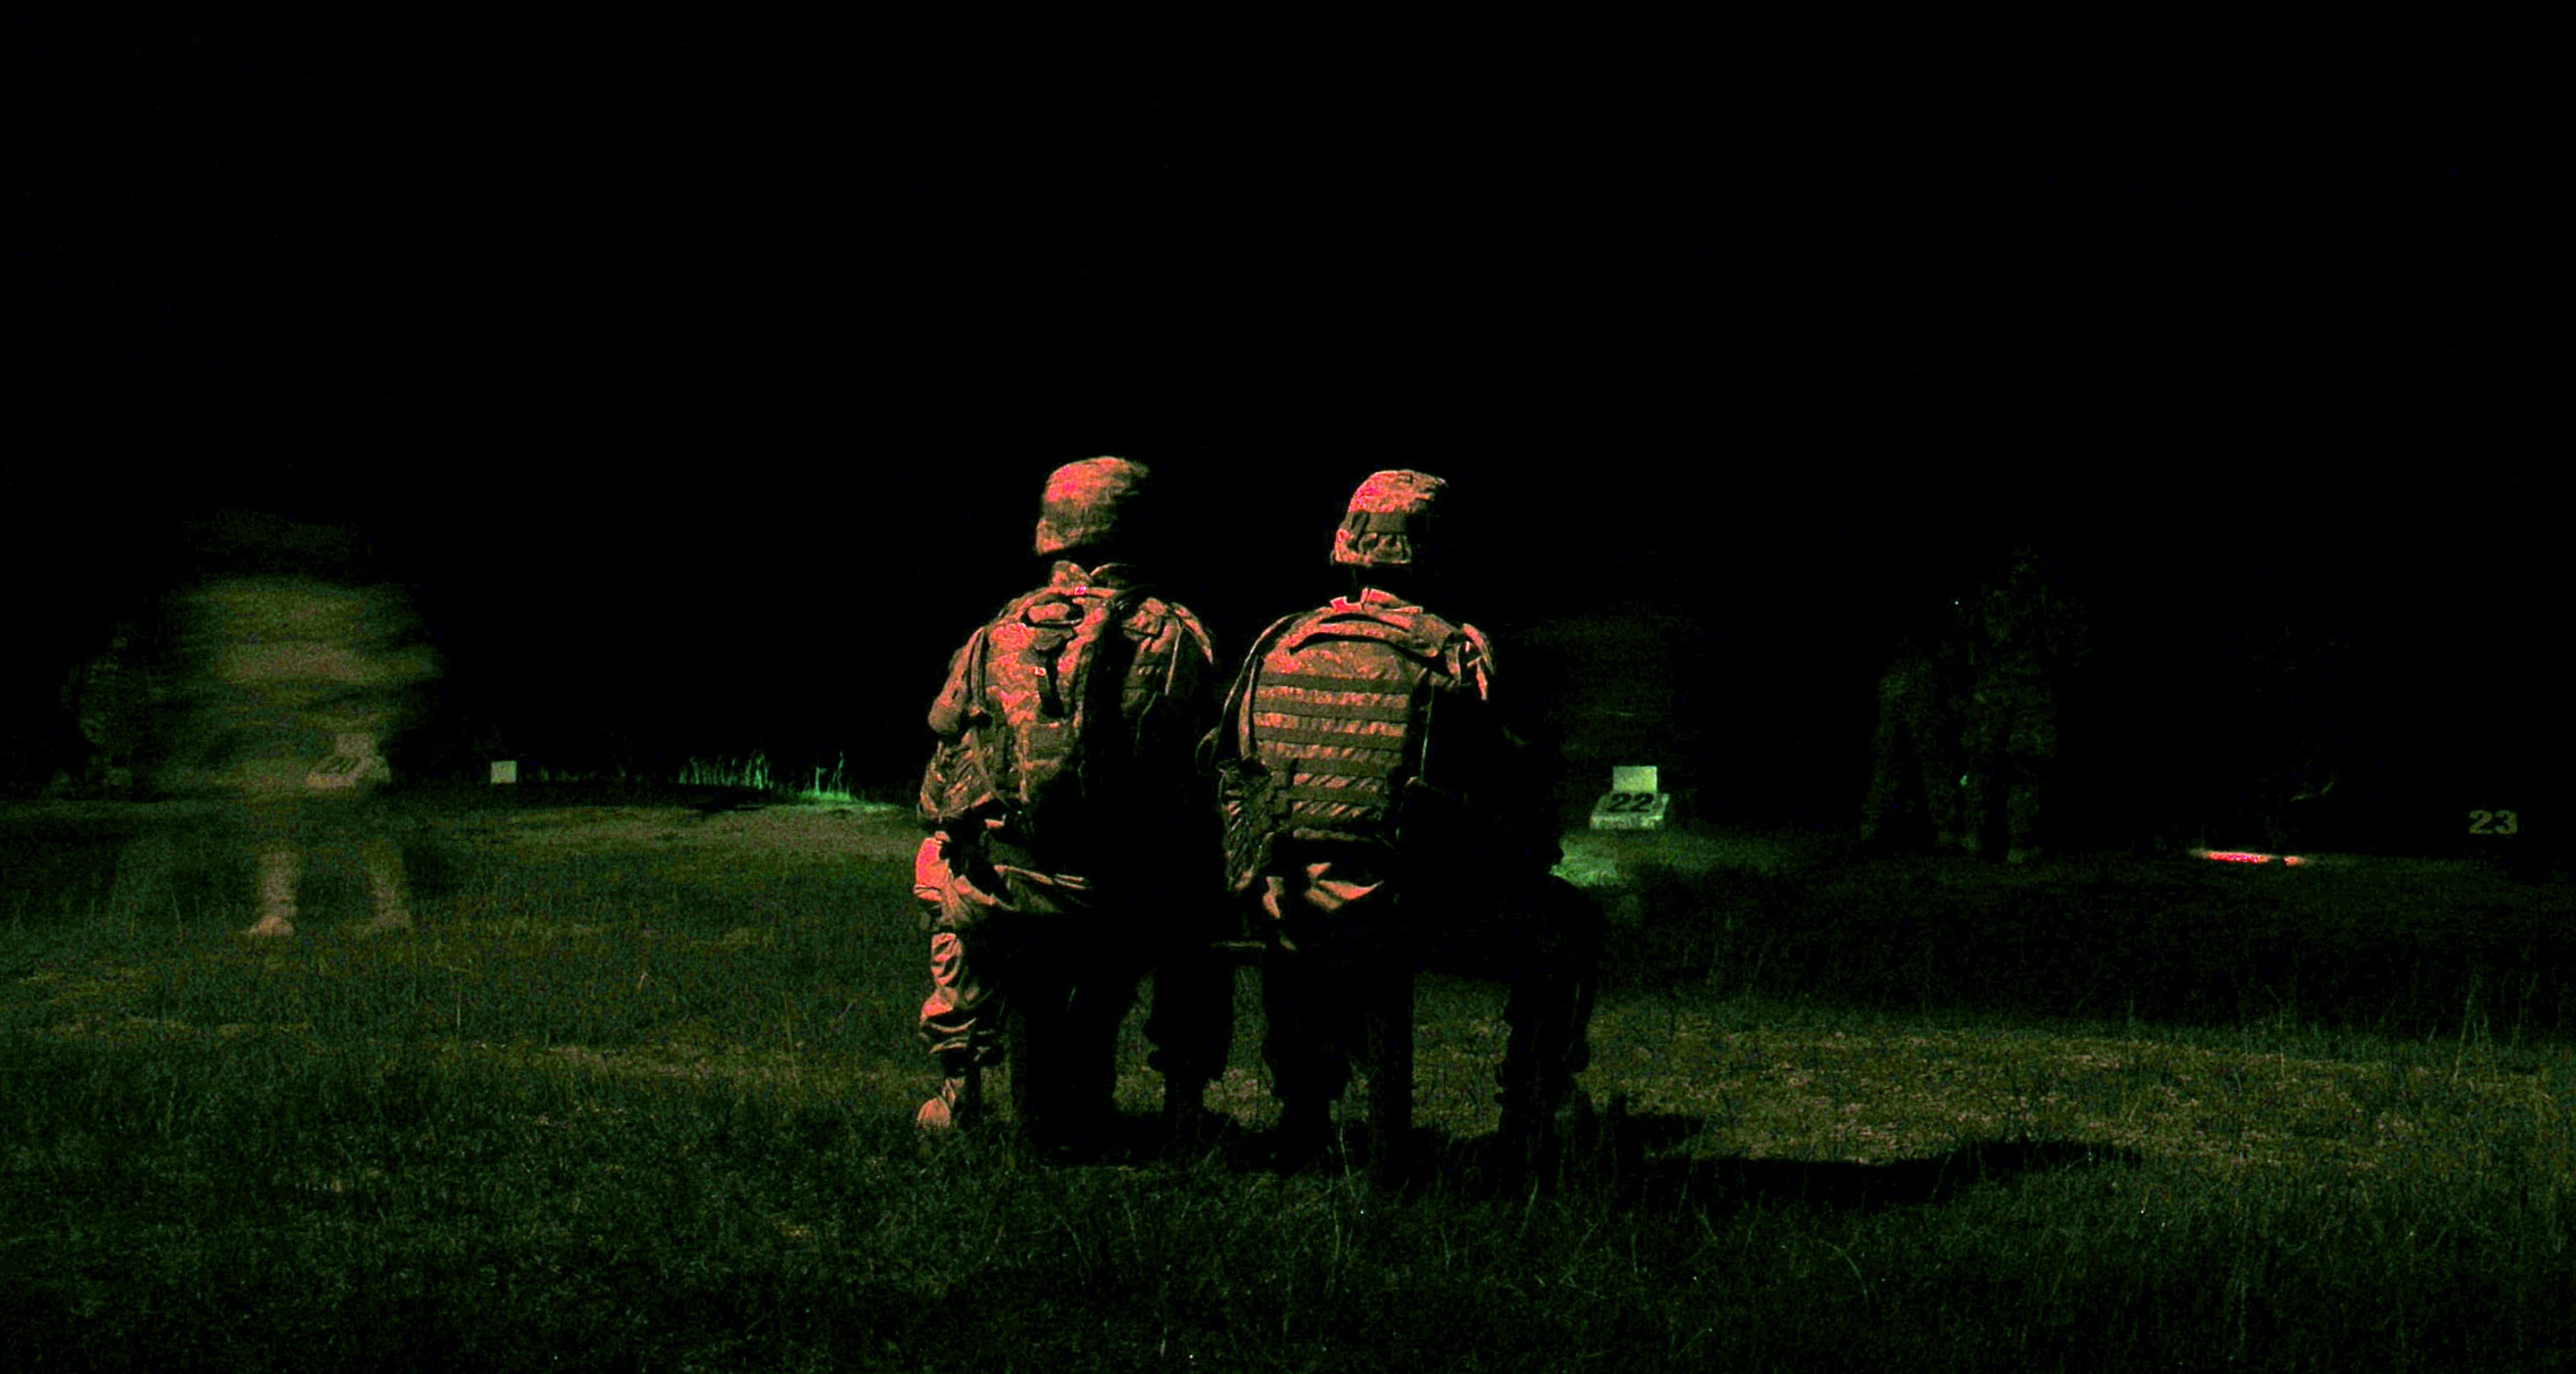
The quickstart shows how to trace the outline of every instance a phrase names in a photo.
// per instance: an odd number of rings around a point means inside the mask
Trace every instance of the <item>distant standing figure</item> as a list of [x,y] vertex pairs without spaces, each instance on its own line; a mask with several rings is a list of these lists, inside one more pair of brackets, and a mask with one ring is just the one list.
[[1904,817],[1914,816],[1935,850],[1964,850],[1969,846],[1964,795],[1963,707],[1966,644],[1958,629],[1961,606],[1949,602],[1951,629],[1928,651],[1909,636],[1878,683],[1878,719],[1873,741],[1871,782],[1864,805],[1860,837],[1864,846],[1880,851],[1895,845]]
[[2274,853],[2318,845],[2331,830],[2335,787],[2355,756],[2348,729],[2350,658],[2354,640],[2351,622],[2328,613],[2287,614],[2273,624],[2254,619],[2234,641],[2234,665],[2250,690],[2236,699],[2248,733],[2238,752],[2247,764],[2244,787],[2254,835]]
[[269,938],[296,934],[306,858],[313,853],[354,854],[365,872],[374,930],[406,929],[412,923],[399,847],[371,795],[392,776],[380,746],[411,718],[413,690],[435,676],[436,666],[398,589],[363,577],[358,539],[348,530],[230,512],[201,531],[208,574],[174,599],[172,619],[180,631],[179,738],[164,779],[168,791],[233,797],[256,859],[258,919],[244,934]]
[[[1351,577],[1347,595],[1272,624],[1252,646],[1207,746],[1225,810],[1228,878],[1270,947],[1263,979],[1264,1053],[1281,1106],[1280,1157],[1293,1166],[1326,1146],[1354,1053],[1374,1056],[1375,1119],[1399,1131],[1410,1121],[1412,981],[1418,969],[1439,968],[1506,982],[1508,1040],[1499,1074],[1503,1139],[1517,1161],[1534,1164],[1556,1143],[1555,1113],[1573,1102],[1584,1065],[1604,927],[1599,906],[1549,870],[1562,858],[1545,770],[1508,727],[1494,694],[1494,653],[1483,633],[1424,607],[1443,551],[1437,508],[1446,483],[1420,471],[1375,472],[1352,495],[1330,556]],[[1381,1169],[1398,1155],[1401,1139],[1377,1141]]]
[[1117,1030],[1149,970],[1155,990],[1146,1032],[1164,1082],[1166,1127],[1185,1135],[1204,1128],[1204,1088],[1223,1073],[1231,1034],[1232,970],[1208,957],[1210,944],[1232,932],[1219,881],[1213,793],[1195,769],[1194,746],[1214,712],[1215,677],[1209,637],[1191,611],[1150,591],[1141,560],[1151,538],[1151,473],[1141,464],[1106,456],[1057,468],[1045,486],[1033,547],[1052,564],[1045,585],[1009,603],[956,653],[928,718],[937,743],[918,802],[929,836],[917,851],[914,893],[923,901],[932,989],[920,1012],[919,1034],[942,1071],[941,1090],[918,1110],[917,1124],[934,1133],[973,1123],[984,1112],[982,1072],[1005,1056],[1004,1014],[1015,1009],[1026,1041],[1007,1045],[1023,1132],[1045,1147],[1083,1148],[1112,1123]]
[[119,622],[112,630],[103,651],[71,670],[60,694],[61,709],[80,742],[77,773],[67,769],[57,772],[50,791],[123,800],[134,794],[136,758],[149,731],[149,684],[141,665],[128,661],[138,638],[131,622]]
[[2015,550],[2007,579],[1980,591],[1970,606],[1969,654],[1973,685],[1965,738],[1969,757],[1965,827],[1974,853],[1993,856],[2000,837],[2003,859],[2016,865],[2042,858],[2051,820],[2049,802],[2059,760],[2059,721],[2066,674],[2080,664],[2087,650],[2084,608],[2061,586],[2053,563],[2028,546]]

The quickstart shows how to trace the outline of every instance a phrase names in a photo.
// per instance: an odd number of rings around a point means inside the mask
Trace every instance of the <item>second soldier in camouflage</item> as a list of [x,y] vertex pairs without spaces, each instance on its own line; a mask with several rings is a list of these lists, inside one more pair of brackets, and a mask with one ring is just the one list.
[[[1500,1076],[1504,1136],[1514,1149],[1543,1146],[1588,1057],[1586,1037],[1603,931],[1598,907],[1548,870],[1561,857],[1547,787],[1493,701],[1493,650],[1479,630],[1438,617],[1421,603],[1439,559],[1436,508],[1445,483],[1429,474],[1395,469],[1370,475],[1353,496],[1335,537],[1331,561],[1351,574],[1350,594],[1273,624],[1253,645],[1208,746],[1224,800],[1228,878],[1271,948],[1262,986],[1267,1025],[1262,1052],[1282,1104],[1281,1155],[1292,1163],[1321,1150],[1372,1014],[1390,1038],[1379,1050],[1380,1119],[1409,1120],[1410,984],[1418,967],[1498,975],[1509,984],[1509,1040]],[[1378,1141],[1382,1168],[1402,1142]]]

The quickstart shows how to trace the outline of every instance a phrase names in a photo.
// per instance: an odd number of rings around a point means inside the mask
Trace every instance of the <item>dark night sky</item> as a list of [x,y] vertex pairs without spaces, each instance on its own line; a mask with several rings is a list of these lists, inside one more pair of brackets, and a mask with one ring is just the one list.
[[1415,465],[1455,478],[1479,540],[1465,612],[1500,634],[1640,607],[1687,617],[1702,653],[1693,711],[1760,745],[1762,783],[1840,796],[1892,623],[2025,537],[2055,548],[2096,614],[2095,733],[2143,757],[2228,715],[2227,637],[2306,615],[2356,626],[2356,718],[2413,779],[2565,745],[2533,733],[2548,507],[2506,413],[2537,369],[2507,353],[2521,193],[2481,151],[2479,114],[2426,73],[1947,57],[1845,46],[1797,52],[1729,40],[1697,18],[1651,32],[1528,33],[1301,64],[1209,34],[1192,56],[1005,67],[982,49],[870,31],[599,32],[542,16],[506,33],[242,28],[223,20],[12,38],[7,75],[35,117],[18,171],[10,331],[43,349],[1,475],[21,617],[46,664],[17,678],[12,702],[40,698],[90,621],[152,580],[172,521],[226,500],[365,522],[446,638],[452,698],[629,722],[665,751],[849,751],[903,773],[947,648],[1036,572],[1025,542],[1046,470],[1103,451],[1154,463],[1186,515],[1167,582],[1206,615],[1229,656],[1267,619],[1331,588],[1322,550],[1349,487],[1374,467]]

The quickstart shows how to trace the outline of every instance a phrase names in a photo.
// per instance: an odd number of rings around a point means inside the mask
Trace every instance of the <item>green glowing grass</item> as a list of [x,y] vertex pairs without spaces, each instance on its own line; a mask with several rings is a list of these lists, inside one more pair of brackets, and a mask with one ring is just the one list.
[[[785,800],[810,803],[887,804],[881,788],[865,794],[855,789],[847,775],[845,754],[828,766],[814,762],[801,777],[774,765],[764,751],[737,758],[690,758],[667,780],[682,786],[739,789],[767,794]],[[617,784],[636,788],[662,782],[661,777],[647,777],[624,768],[594,769],[556,767],[537,760],[527,760],[518,769],[522,784]]]
[[[158,1368],[1764,1368],[2537,1368],[2570,1349],[2571,1053],[2549,1000],[2513,984],[2528,929],[2565,916],[2563,891],[2486,886],[2458,867],[2267,875],[2089,861],[2014,875],[1909,861],[1847,866],[1826,847],[1721,835],[1617,850],[1600,891],[1623,906],[1586,1085],[1628,1115],[1549,1195],[1505,1191],[1476,1163],[1503,1037],[1497,988],[1435,977],[1421,981],[1417,1098],[1438,1174],[1396,1197],[1335,1166],[1279,1179],[1232,1148],[1180,1161],[1046,1167],[990,1139],[920,1147],[907,1121],[931,1077],[910,1035],[924,957],[910,908],[908,816],[832,805],[724,812],[640,806],[404,813],[418,930],[362,938],[363,894],[326,881],[295,941],[247,942],[248,895],[212,849],[181,843],[163,909],[118,909],[113,878],[65,859],[44,891],[9,891],[0,969],[0,1326],[19,1361]],[[1239,985],[1236,1064],[1211,1100],[1253,1130],[1269,1122],[1250,974]],[[2368,955],[2414,930],[2420,990],[2333,984],[2325,957]],[[2312,962],[2245,969],[2228,1005],[2187,995],[2291,926],[2307,930]],[[1157,1099],[1133,1016],[1117,1092],[1142,1133]],[[2136,966],[2073,1009],[2027,985],[2104,971],[2086,958]]]

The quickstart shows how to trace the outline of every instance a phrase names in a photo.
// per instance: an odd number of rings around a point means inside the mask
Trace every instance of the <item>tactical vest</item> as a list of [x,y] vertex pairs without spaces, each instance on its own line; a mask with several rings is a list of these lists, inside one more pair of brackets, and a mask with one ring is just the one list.
[[1453,654],[1465,634],[1449,623],[1416,609],[1345,602],[1278,622],[1257,641],[1228,699],[1217,771],[1225,815],[1228,871],[1238,889],[1271,865],[1279,841],[1355,844],[1402,851],[1423,799],[1442,782],[1430,744],[1435,701],[1456,683]]
[[1159,688],[1171,665],[1141,656],[1139,648],[1157,638],[1167,611],[1139,590],[1084,586],[1067,591],[1050,587],[1016,600],[969,642],[964,715],[956,735],[934,757],[924,788],[924,810],[934,822],[961,835],[992,828],[1017,849],[1065,853],[1103,841],[1150,781],[1138,755],[1143,718],[1157,705]]

